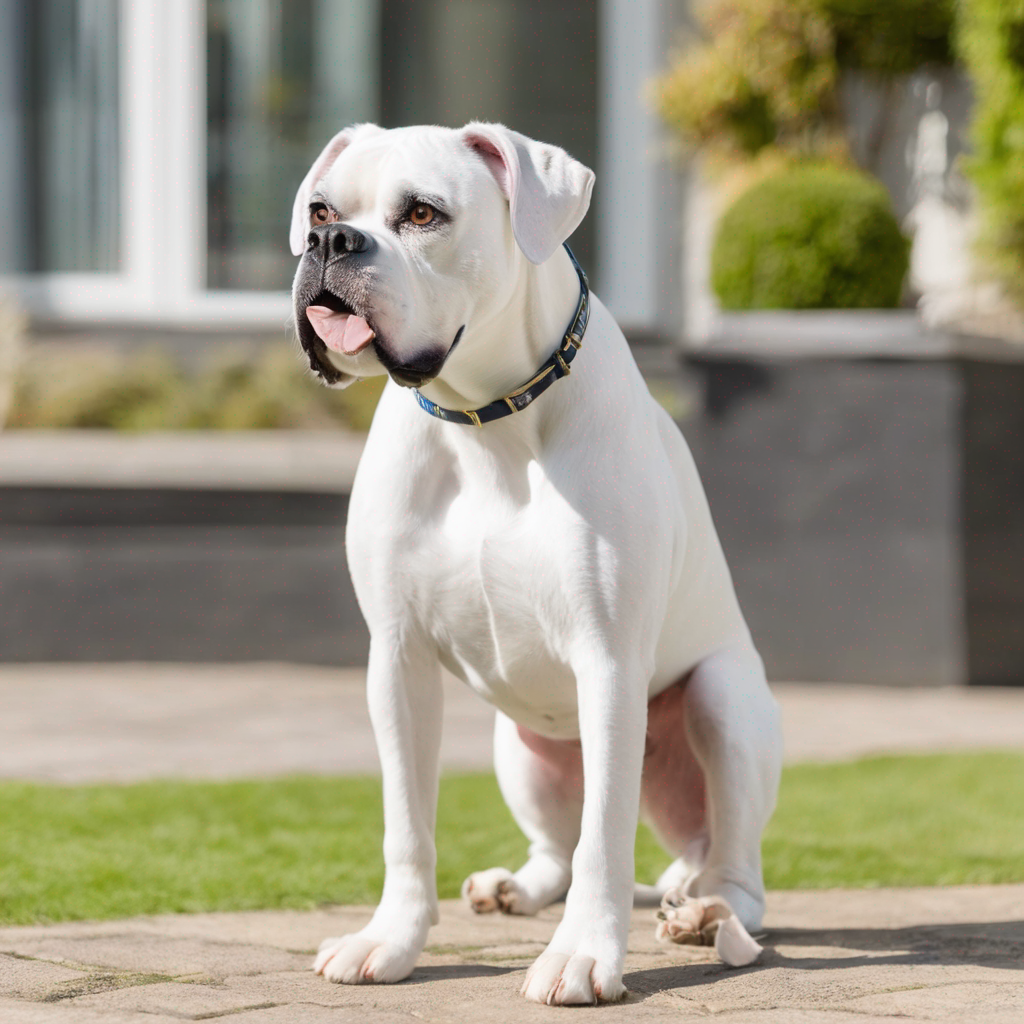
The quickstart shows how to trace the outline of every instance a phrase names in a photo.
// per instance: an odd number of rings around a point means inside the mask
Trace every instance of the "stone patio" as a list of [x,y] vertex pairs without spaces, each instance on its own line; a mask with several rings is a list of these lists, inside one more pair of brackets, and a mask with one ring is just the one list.
[[771,893],[762,960],[749,968],[726,969],[709,950],[659,945],[653,938],[653,911],[635,911],[626,968],[627,1000],[613,1008],[559,1010],[526,1003],[517,995],[526,969],[553,932],[562,907],[551,908],[534,919],[476,915],[457,901],[446,901],[419,966],[407,981],[393,986],[337,987],[312,974],[309,963],[321,938],[359,928],[372,911],[366,907],[329,908],[307,913],[293,911],[148,917],[119,921],[0,929],[0,1020],[5,1024],[88,1023],[135,1024],[228,1018],[234,1024],[434,1022],[546,1021],[561,1013],[599,1013],[604,1020],[793,1024],[867,1024],[898,1019],[1019,1024],[1024,1018],[1024,885],[930,889]]

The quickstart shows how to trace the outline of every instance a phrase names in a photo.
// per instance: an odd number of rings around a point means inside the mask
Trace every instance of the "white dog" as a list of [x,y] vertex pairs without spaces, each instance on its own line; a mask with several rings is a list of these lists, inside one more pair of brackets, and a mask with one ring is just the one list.
[[335,135],[308,173],[295,200],[290,242],[301,258],[293,294],[298,335],[313,369],[330,385],[389,372],[352,491],[346,538],[350,568],[370,633],[368,700],[383,772],[386,876],[380,906],[364,930],[324,942],[314,968],[337,983],[394,982],[409,976],[437,915],[434,835],[444,666],[496,707],[495,767],[502,794],[530,843],[530,859],[515,873],[496,867],[467,878],[463,891],[476,910],[529,914],[565,896],[564,918],[522,985],[526,998],[556,1004],[619,1000],[634,887],[633,846],[640,811],[675,859],[655,886],[663,905],[659,935],[680,942],[714,942],[727,963],[749,963],[760,949],[746,931],[760,927],[764,902],[759,840],[775,803],[782,754],[778,713],[738,604],[693,461],[678,428],[648,393],[621,332],[562,245],[587,212],[595,175],[564,152],[494,124],[473,123],[464,128],[355,126]]

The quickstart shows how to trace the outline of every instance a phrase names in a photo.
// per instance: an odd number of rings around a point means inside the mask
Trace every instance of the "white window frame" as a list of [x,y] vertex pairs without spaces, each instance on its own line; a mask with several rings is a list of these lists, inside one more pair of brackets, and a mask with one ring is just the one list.
[[600,47],[598,57],[598,186],[604,201],[595,205],[597,257],[601,297],[628,334],[680,341],[683,321],[681,171],[650,97],[649,81],[664,71],[679,40],[679,30],[690,0],[675,4],[669,0],[598,0]]
[[122,0],[119,7],[120,190],[121,270],[113,273],[47,273],[4,275],[0,287],[16,296],[37,323],[146,325],[208,329],[285,328],[292,312],[288,291],[215,291],[206,287],[207,224],[206,139],[206,0]]
[[[186,329],[285,329],[292,314],[288,291],[207,289],[206,68],[206,1],[198,0],[120,0],[120,166],[121,270],[114,273],[44,273],[1,276],[0,289],[15,295],[38,324],[155,326]],[[677,251],[682,228],[672,186],[677,174],[664,158],[656,115],[644,96],[644,82],[661,68],[673,36],[668,19],[673,6],[662,0],[597,0],[603,43],[597,66],[603,89],[600,106],[598,171],[604,196],[629,195],[632,203],[603,202],[596,211],[597,261],[603,296],[625,327],[666,335],[677,334],[679,312],[664,296],[682,295]]]

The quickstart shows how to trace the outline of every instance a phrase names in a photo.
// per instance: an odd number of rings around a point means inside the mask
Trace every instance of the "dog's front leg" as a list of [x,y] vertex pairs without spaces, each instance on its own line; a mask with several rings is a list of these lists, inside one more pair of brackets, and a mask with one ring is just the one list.
[[409,976],[424,945],[429,928],[438,921],[434,835],[438,785],[438,766],[443,700],[439,664],[427,644],[413,646],[407,639],[388,638],[371,642],[367,687],[369,708],[382,769],[385,825],[384,852],[386,873],[382,896],[371,922],[357,933],[323,941],[313,968],[331,981],[348,984],[367,982],[396,982]]
[[634,887],[634,849],[646,728],[647,677],[638,661],[622,662],[586,654],[575,663],[584,777],[584,797],[580,839],[572,859],[572,882],[566,900],[564,916],[548,946],[528,972],[521,992],[529,999],[554,1005],[618,1001],[625,993],[622,977]]

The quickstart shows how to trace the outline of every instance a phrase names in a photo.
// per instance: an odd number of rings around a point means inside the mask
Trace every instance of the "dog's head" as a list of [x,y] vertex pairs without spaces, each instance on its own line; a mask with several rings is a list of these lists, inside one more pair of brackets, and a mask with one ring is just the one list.
[[539,143],[497,124],[472,123],[460,130],[428,126],[387,130],[366,123],[340,131],[326,146],[302,182],[295,199],[290,237],[293,253],[301,256],[292,291],[297,334],[313,370],[328,384],[343,387],[359,378],[388,372],[397,383],[416,388],[437,377],[457,344],[472,345],[473,323],[496,314],[510,297],[526,261],[543,264],[580,223],[589,205],[594,173],[556,147]]

